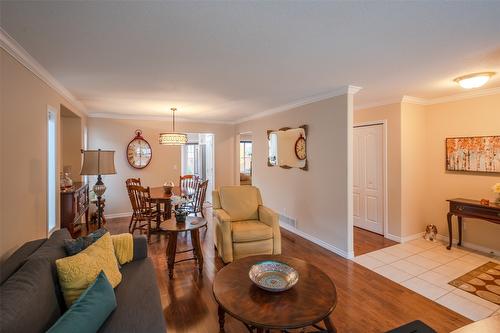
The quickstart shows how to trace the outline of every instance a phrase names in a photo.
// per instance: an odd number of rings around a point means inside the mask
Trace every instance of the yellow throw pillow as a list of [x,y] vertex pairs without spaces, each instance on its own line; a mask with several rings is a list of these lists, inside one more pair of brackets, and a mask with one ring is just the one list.
[[66,304],[69,308],[96,278],[102,270],[114,289],[120,283],[122,278],[114,251],[113,243],[109,231],[94,243],[81,252],[75,255],[56,260],[56,264],[60,283]]
[[132,234],[128,233],[121,233],[123,234],[113,235],[111,237],[113,243],[115,254],[117,258],[120,265],[127,263],[133,260],[133,238]]

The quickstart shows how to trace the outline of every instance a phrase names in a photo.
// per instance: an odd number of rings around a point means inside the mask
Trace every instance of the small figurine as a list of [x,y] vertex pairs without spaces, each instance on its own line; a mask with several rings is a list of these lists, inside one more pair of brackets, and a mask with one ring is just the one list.
[[437,228],[435,225],[431,224],[429,225],[427,225],[425,232],[424,239],[430,241],[436,241],[437,233]]
[[481,199],[480,202],[481,206],[482,205],[488,206],[490,202],[488,199]]

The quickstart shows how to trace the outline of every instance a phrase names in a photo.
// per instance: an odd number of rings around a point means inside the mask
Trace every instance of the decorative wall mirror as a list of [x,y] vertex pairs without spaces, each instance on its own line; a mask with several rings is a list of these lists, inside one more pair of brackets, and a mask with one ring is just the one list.
[[307,125],[304,125],[297,128],[284,127],[276,131],[272,130],[267,130],[269,150],[268,154],[268,166],[279,166],[286,169],[294,167],[304,170],[308,170],[307,159]]

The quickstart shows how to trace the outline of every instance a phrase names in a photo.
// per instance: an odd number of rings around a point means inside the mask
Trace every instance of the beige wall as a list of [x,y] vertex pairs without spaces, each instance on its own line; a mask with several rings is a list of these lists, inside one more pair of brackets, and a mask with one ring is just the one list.
[[60,169],[64,172],[67,167],[71,168],[71,177],[73,181],[80,181],[82,177],[80,176],[81,162],[82,158],[81,149],[83,149],[81,131],[82,133],[81,120],[79,117],[71,117],[61,116],[61,122],[60,126],[61,130],[61,162]]
[[[89,149],[108,149],[115,150],[115,165],[117,174],[102,177],[108,189],[105,194],[106,200],[105,214],[122,214],[131,212],[130,204],[125,187],[125,179],[133,177],[140,177],[144,186],[160,186],[166,181],[173,181],[178,184],[181,171],[181,151],[179,146],[168,146],[158,145],[158,133],[170,130],[172,125],[170,121],[135,120],[95,118],[88,118],[88,125]],[[235,140],[234,125],[215,124],[207,123],[179,122],[176,125],[176,130],[191,133],[213,133],[215,137],[215,186],[234,185],[234,172],[236,159],[234,153]],[[141,129],[144,137],[152,147],[153,155],[151,162],[146,168],[140,170],[132,168],[128,163],[126,156],[126,149],[128,144],[133,137],[135,129]],[[95,181],[91,180],[91,187]]]
[[426,115],[425,108],[420,105],[405,103],[401,103],[401,110],[401,207],[402,225],[401,236],[405,237],[413,235],[423,231],[425,227],[425,219],[423,210],[425,197],[424,194],[427,189],[427,169],[425,160],[426,150]]
[[[500,135],[500,94],[495,95],[486,96],[446,103],[426,106],[426,118],[427,136],[425,156],[422,167],[427,171],[427,189],[422,194],[425,210],[425,224],[436,224],[440,234],[447,235],[446,214],[448,210],[446,199],[461,197],[475,199],[487,198],[493,200],[495,196],[490,187],[495,183],[500,182],[500,174],[445,172],[445,137],[493,135]],[[500,225],[478,220],[465,219],[464,241],[500,251]],[[457,233],[455,229],[455,238]]]
[[386,121],[387,151],[387,171],[388,177],[387,181],[388,209],[387,215],[388,223],[388,234],[398,237],[401,235],[401,107],[400,103],[394,104],[354,111],[354,124],[358,124],[376,121]]
[[[46,154],[47,104],[59,111],[61,103],[78,113],[74,106],[13,58],[5,50],[1,49],[0,54],[1,71],[0,82],[1,90],[0,111],[2,115],[1,130],[1,166],[0,185],[2,207],[0,213],[0,261],[2,261],[17,248],[27,241],[47,236],[46,205]],[[82,115],[84,124],[86,119]]]
[[[352,153],[350,147],[352,140],[352,96],[344,95],[261,118],[239,124],[235,133],[252,132],[253,146],[253,184],[260,188],[265,204],[279,213],[297,220],[297,227],[300,231],[312,236],[345,253],[352,251],[349,244],[352,237],[352,172],[349,162],[352,166]],[[306,123],[309,127],[307,143],[309,170],[305,171],[296,168],[288,169],[267,166],[268,147],[267,138],[267,130],[285,127],[297,127]]]
[[[490,189],[493,184],[500,181],[500,174],[465,173],[449,172],[445,170],[445,137],[492,135],[500,135],[500,94],[492,95],[425,106],[407,103],[393,104],[362,110],[355,110],[354,115],[355,123],[378,120],[387,120],[388,128],[388,174],[389,232],[404,239],[422,232],[427,224],[436,224],[441,235],[447,236],[446,214],[448,210],[447,199],[459,197],[475,199],[488,198],[494,200],[494,195]],[[466,223],[464,238],[465,243],[500,251],[500,226],[482,221],[465,219]],[[456,222],[454,232],[457,236]]]

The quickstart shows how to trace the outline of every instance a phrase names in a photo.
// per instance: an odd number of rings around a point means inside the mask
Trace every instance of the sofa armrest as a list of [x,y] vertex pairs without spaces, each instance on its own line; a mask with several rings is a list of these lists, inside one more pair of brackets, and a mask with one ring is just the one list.
[[273,254],[278,255],[276,254],[281,254],[281,239],[279,222],[279,218],[278,214],[271,209],[260,204],[258,208],[260,222],[261,222],[269,226],[273,229]]
[[147,258],[148,256],[148,246],[147,237],[144,235],[140,235],[138,236],[134,236],[133,239],[134,244],[133,249],[133,261]]
[[227,212],[225,210],[221,209],[214,209],[213,212],[214,216],[221,222],[219,223],[226,223],[231,221],[231,219]]
[[259,220],[264,223],[273,228],[278,227],[279,229],[279,218],[278,214],[271,209],[262,205],[261,204],[258,208],[259,216]]

